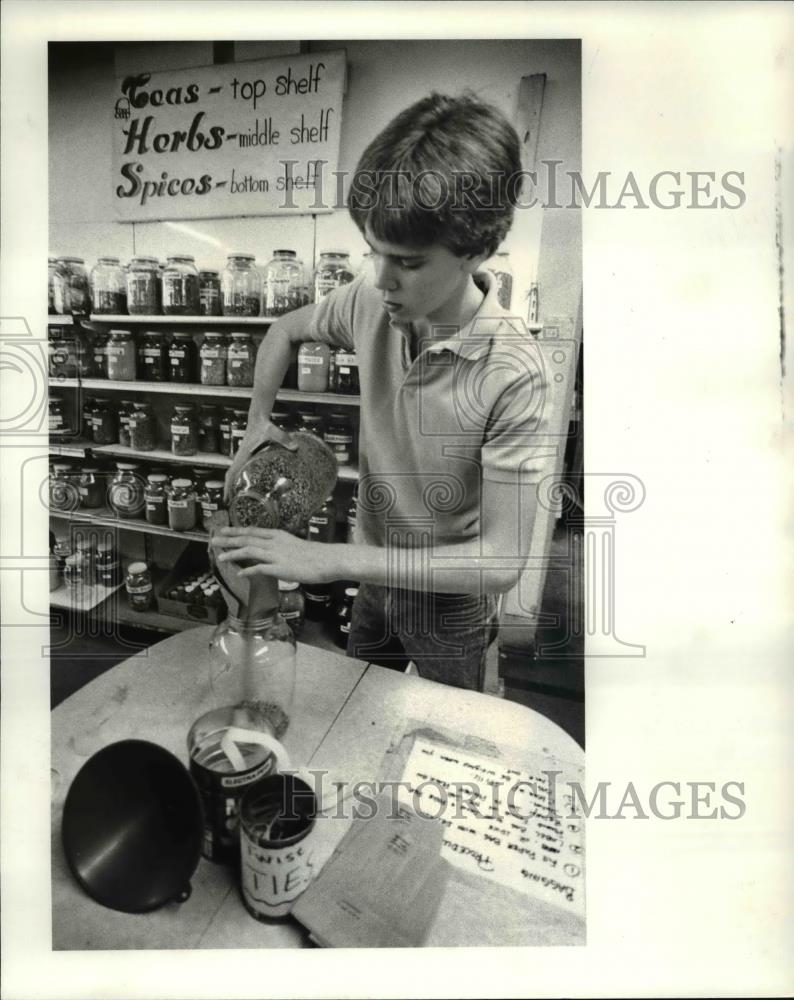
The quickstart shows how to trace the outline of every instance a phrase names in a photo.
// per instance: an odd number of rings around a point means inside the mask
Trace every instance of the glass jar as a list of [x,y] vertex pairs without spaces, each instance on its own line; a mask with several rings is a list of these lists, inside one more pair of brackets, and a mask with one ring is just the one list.
[[75,543],[75,554],[80,560],[82,564],[83,581],[92,585],[95,581],[95,573],[96,551],[95,539],[91,537],[79,537]]
[[157,446],[157,422],[153,407],[150,402],[134,402],[132,412],[129,418],[130,447],[137,451],[154,451]]
[[339,466],[350,466],[353,460],[353,430],[351,421],[346,413],[332,412],[329,418],[329,422],[323,436],[325,443],[329,445],[336,457]]
[[336,482],[336,463],[332,452],[322,441],[309,434],[295,435],[296,450],[289,450],[273,442],[268,442],[245,462],[230,488],[229,516],[231,524],[243,527],[250,525],[263,528],[276,528],[295,533],[332,490]]
[[210,269],[199,270],[199,314],[203,316],[218,316],[222,315],[221,304],[221,283],[218,270]]
[[140,561],[129,564],[125,581],[125,587],[131,609],[137,612],[143,612],[152,608],[154,603],[154,591],[152,579],[147,563]]
[[147,476],[147,482],[144,493],[145,505],[146,522],[157,525],[164,525],[168,522],[167,499],[167,491],[168,475],[160,473],[152,473]]
[[126,275],[127,289],[127,307],[130,315],[159,315],[162,311],[161,289],[159,264],[156,258],[145,256],[132,257],[128,266]]
[[191,480],[183,478],[173,479],[168,495],[167,503],[168,513],[168,520],[170,528],[175,531],[186,531],[194,529],[196,525],[196,496]]
[[220,435],[218,406],[204,404],[199,407],[198,428],[198,450],[203,453],[218,453],[220,446]]
[[72,549],[68,539],[61,539],[56,541],[53,547],[53,556],[58,574],[62,577],[65,569],[66,560],[72,553]]
[[66,423],[63,400],[58,397],[51,397],[48,402],[49,433],[53,436],[59,436],[67,433],[69,429]]
[[226,339],[223,334],[218,332],[206,332],[200,350],[200,381],[203,386],[222,386],[226,384],[227,355]]
[[144,484],[137,462],[117,462],[116,466],[117,470],[109,488],[108,497],[110,507],[119,518],[126,519],[132,519],[141,517],[145,509]]
[[138,352],[138,372],[140,380],[156,382],[163,382],[168,380],[168,367],[166,363],[166,342],[164,334],[157,331],[145,331],[142,336],[142,340]]
[[198,425],[194,408],[191,404],[175,404],[171,420],[171,450],[174,455],[182,457],[194,455],[198,450]]
[[117,587],[122,581],[122,573],[118,554],[112,542],[106,540],[97,543],[95,562],[95,583],[107,587]]
[[298,582],[278,580],[279,596],[279,613],[292,630],[296,640],[302,631],[305,619],[305,599]]
[[233,409],[230,425],[230,447],[229,454],[232,458],[239,449],[247,429],[248,415],[248,411],[243,409]]
[[314,299],[317,303],[336,288],[353,281],[354,275],[350,263],[349,253],[342,250],[330,249],[321,252],[320,259],[315,272],[314,290],[315,292]]
[[86,568],[82,557],[78,554],[72,554],[66,558],[64,568],[64,582],[73,600],[80,600],[84,596],[85,590],[90,584],[90,580],[86,574]]
[[265,315],[272,316],[282,315],[298,307],[302,301],[303,267],[294,250],[275,250],[273,257],[266,267],[265,274],[264,309]]
[[93,351],[93,345],[87,335],[83,332],[76,337],[76,351],[77,373],[78,377],[82,379],[92,378],[94,374]]
[[196,346],[190,333],[186,332],[175,332],[169,348],[169,375],[170,381],[178,383],[192,383],[196,382],[197,353]]
[[308,519],[308,540],[327,543],[334,543],[336,535],[336,506],[333,496],[329,495],[322,504]]
[[188,255],[175,255],[167,258],[167,265],[162,274],[162,303],[163,313],[167,315],[199,315],[199,275],[193,257]]
[[244,332],[232,332],[231,341],[228,347],[226,379],[227,384],[232,387],[253,387],[256,350],[250,335]]
[[322,439],[324,434],[324,420],[322,416],[318,414],[304,412],[300,414],[300,424],[298,428],[299,431],[311,434],[316,437]]
[[287,411],[271,411],[270,420],[273,425],[279,429],[288,432],[294,431],[294,426],[291,414]]
[[57,260],[53,257],[48,257],[48,312],[51,316],[56,313],[54,287],[54,278],[57,267]]
[[330,348],[328,344],[317,342],[306,342],[300,345],[298,353],[298,389],[303,392],[320,393],[328,391],[328,386],[330,359]]
[[354,490],[352,498],[346,514],[346,523],[345,542],[352,544],[355,542],[355,535],[357,519],[358,493],[357,495],[357,488]]
[[51,510],[70,512],[78,508],[80,501],[79,489],[76,483],[72,468],[69,463],[53,463],[49,481],[49,505]]
[[220,445],[220,453],[227,456],[231,455],[231,424],[234,414],[234,410],[227,407],[222,409],[219,423]]
[[210,531],[212,515],[223,507],[224,480],[208,480],[200,497],[201,522],[205,530]]
[[103,506],[105,501],[105,489],[104,480],[100,470],[97,466],[84,466],[78,482],[78,489],[80,496],[81,507],[95,509]]
[[125,271],[121,265],[118,257],[112,256],[104,256],[99,258],[90,275],[90,285],[94,313],[105,315],[109,314],[122,315],[127,313],[127,279]]
[[117,421],[108,399],[97,398],[94,403],[94,407],[92,411],[92,439],[95,445],[109,445],[117,442]]
[[[204,492],[207,481],[213,476],[217,476],[217,472],[213,473],[211,469],[196,467],[192,467],[190,471],[190,477],[192,481],[197,498]],[[182,472],[181,475],[184,478],[188,478],[187,472]]]
[[104,332],[98,332],[94,339],[93,346],[93,366],[95,378],[107,378],[107,348],[109,341],[109,334]]
[[118,444],[125,447],[131,447],[130,426],[130,419],[134,409],[134,402],[131,400],[121,400],[119,404],[118,417]]
[[77,340],[74,334],[63,327],[53,326],[48,329],[49,376],[55,378],[76,378],[78,373]]
[[56,258],[56,267],[53,276],[53,294],[55,313],[63,315],[82,315],[90,313],[91,309],[89,281],[83,258],[66,256]]
[[334,632],[334,640],[337,646],[342,649],[346,649],[350,631],[353,608],[354,601],[358,593],[358,587],[349,587],[344,590],[344,596],[343,601],[338,611],[336,619],[336,626]]
[[221,706],[234,706],[252,713],[244,728],[256,728],[281,741],[289,726],[294,693],[296,644],[292,631],[274,607],[268,615],[256,620],[244,620],[230,616],[217,627],[210,642],[211,686],[215,703]]
[[254,262],[254,254],[234,253],[227,256],[227,265],[221,277],[221,303],[223,316],[240,316],[255,317],[260,315],[262,308],[262,281],[260,273]]
[[137,372],[137,362],[135,341],[130,330],[114,329],[109,332],[109,339],[106,347],[107,365],[107,376],[109,380],[124,381],[135,381]]
[[93,427],[92,418],[93,408],[95,404],[95,398],[85,396],[83,400],[81,411],[81,436],[87,441],[93,440]]
[[508,252],[499,251],[491,264],[487,265],[489,270],[493,273],[496,283],[497,299],[501,307],[507,310],[511,309],[513,281],[513,274]]
[[356,353],[349,351],[344,348],[337,348],[332,352],[329,375],[329,387],[330,391],[346,395],[358,395],[360,391],[358,359]]

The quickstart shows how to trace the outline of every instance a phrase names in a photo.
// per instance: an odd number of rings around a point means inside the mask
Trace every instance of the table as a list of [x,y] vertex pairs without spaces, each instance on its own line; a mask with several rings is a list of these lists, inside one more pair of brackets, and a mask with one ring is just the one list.
[[[157,949],[302,947],[310,945],[306,931],[295,921],[260,924],[244,910],[231,870],[202,859],[193,877],[191,898],[145,915],[127,915],[99,906],[80,889],[69,872],[61,845],[60,824],[65,795],[80,766],[102,746],[131,736],[163,745],[187,765],[186,734],[194,719],[213,706],[208,673],[210,627],[200,626],[167,639],[123,661],[68,698],[52,712],[52,873],[53,949]],[[509,745],[547,751],[554,757],[580,763],[582,749],[557,726],[529,709],[482,694],[451,688],[299,643],[293,720],[283,742],[294,765],[326,769],[332,781],[376,780],[385,754],[407,721],[457,728]],[[450,880],[427,944],[583,943],[584,926],[563,921],[545,905],[520,906],[513,917],[505,903],[509,889],[477,895],[465,881]],[[320,857],[329,855],[347,828],[349,818],[318,822]],[[463,906],[470,920],[460,919]]]

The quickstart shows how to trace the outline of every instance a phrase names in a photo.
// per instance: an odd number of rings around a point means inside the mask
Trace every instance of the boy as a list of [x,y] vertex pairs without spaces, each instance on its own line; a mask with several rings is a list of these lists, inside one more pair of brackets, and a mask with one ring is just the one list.
[[301,341],[316,340],[357,352],[361,385],[358,512],[355,545],[312,543],[275,530],[226,528],[212,540],[224,560],[255,559],[256,565],[244,571],[317,584],[345,578],[362,581],[352,617],[347,654],[389,665],[404,665],[410,657],[423,677],[475,690],[483,689],[485,657],[497,617],[497,596],[515,586],[526,558],[534,512],[534,486],[540,469],[530,446],[539,426],[538,404],[543,387],[528,335],[512,326],[497,301],[494,276],[479,269],[507,236],[520,186],[520,145],[515,131],[498,110],[469,96],[455,98],[433,94],[400,113],[365,149],[352,180],[347,206],[374,257],[375,282],[362,278],[273,323],[258,353],[247,434],[226,479],[229,486],[254,447],[266,439],[290,442],[268,419],[286,371]]

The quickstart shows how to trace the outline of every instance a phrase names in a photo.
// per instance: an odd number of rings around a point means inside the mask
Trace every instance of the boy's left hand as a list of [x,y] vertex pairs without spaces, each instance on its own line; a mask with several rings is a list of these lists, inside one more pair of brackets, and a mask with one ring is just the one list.
[[210,543],[215,551],[217,562],[255,563],[240,570],[240,576],[264,575],[304,583],[328,583],[345,576],[339,564],[338,549],[344,546],[302,540],[283,530],[250,527],[224,527],[214,533]]

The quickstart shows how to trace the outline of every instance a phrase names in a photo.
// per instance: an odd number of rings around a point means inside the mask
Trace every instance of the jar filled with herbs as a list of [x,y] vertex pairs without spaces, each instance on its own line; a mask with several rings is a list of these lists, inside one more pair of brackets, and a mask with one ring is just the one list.
[[343,250],[329,249],[322,252],[315,273],[315,302],[319,302],[334,289],[353,281],[354,275],[351,267],[349,253]]
[[217,405],[204,404],[199,407],[198,430],[198,450],[203,453],[217,453],[220,449],[220,419]]
[[227,348],[225,336],[219,332],[206,332],[200,350],[200,380],[202,385],[209,386],[222,386],[226,384],[227,355]]
[[259,316],[262,310],[262,281],[260,273],[255,264],[254,254],[242,253],[233,253],[228,256],[227,265],[221,277],[221,299],[223,316],[239,316],[254,317]]
[[294,250],[281,249],[274,251],[273,256],[265,268],[264,312],[269,316],[282,315],[302,305],[303,267]]
[[175,404],[171,420],[171,450],[174,455],[182,457],[194,455],[198,452],[198,425],[194,408],[191,404]]
[[168,523],[167,500],[167,493],[168,475],[161,473],[150,473],[147,477],[147,483],[145,489],[145,513],[147,522],[157,525],[164,525]]
[[137,353],[134,339],[130,330],[114,329],[110,331],[109,338],[106,348],[107,364],[107,375],[109,380],[122,381],[135,381],[137,372]]
[[211,525],[212,515],[223,507],[224,481],[211,479],[206,482],[204,489],[199,498],[202,524],[205,530],[210,531]]
[[154,451],[157,446],[157,421],[152,404],[145,401],[137,402],[133,403],[133,410],[129,418],[130,447],[138,451]]
[[183,384],[196,382],[197,356],[196,346],[191,333],[185,332],[175,332],[169,348],[169,359],[170,381]]
[[139,378],[144,381],[161,382],[168,380],[168,367],[166,363],[166,341],[163,333],[156,331],[144,331],[138,353],[138,366]]
[[88,465],[83,468],[78,481],[78,488],[81,506],[90,509],[95,509],[103,506],[105,501],[105,487],[104,478],[98,466]]
[[53,294],[55,313],[65,315],[84,315],[91,312],[91,304],[89,279],[83,258],[68,256],[61,256],[56,259],[56,267],[53,276]]
[[221,303],[221,284],[219,271],[212,269],[201,269],[199,273],[199,314],[203,316],[222,316]]
[[90,278],[90,284],[94,313],[106,315],[122,315],[127,313],[127,277],[118,257],[112,256],[101,256],[91,271]]
[[116,443],[118,439],[116,415],[108,399],[102,398],[97,398],[94,403],[94,407],[92,411],[92,440],[97,445],[107,445]]
[[186,531],[194,529],[196,525],[196,496],[191,480],[183,478],[173,479],[167,500],[169,524],[170,528],[175,531]]
[[138,256],[132,258],[128,266],[126,275],[127,289],[127,307],[130,315],[159,315],[162,311],[161,289],[159,263],[156,258],[148,256]]
[[110,485],[108,494],[109,504],[118,517],[125,519],[133,519],[141,517],[145,509],[144,484],[137,462],[116,462],[116,473]]
[[228,347],[226,378],[227,385],[234,387],[253,387],[256,352],[251,336],[244,332],[232,332],[231,341]]
[[162,274],[162,307],[165,315],[199,315],[199,274],[193,257],[189,255],[175,255],[167,258],[167,264]]
[[154,591],[152,578],[147,563],[143,561],[135,561],[128,566],[125,582],[125,587],[131,609],[138,612],[143,612],[152,608],[154,604]]

